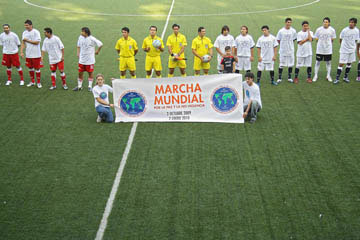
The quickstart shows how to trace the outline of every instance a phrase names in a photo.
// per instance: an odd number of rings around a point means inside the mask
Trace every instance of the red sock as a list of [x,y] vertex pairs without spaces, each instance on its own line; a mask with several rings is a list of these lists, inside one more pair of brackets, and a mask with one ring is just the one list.
[[32,84],[33,83],[35,83],[34,76],[35,78],[35,72],[33,71],[29,71],[30,76]]
[[63,85],[66,85],[66,77],[65,72],[62,76],[61,74],[61,78]]
[[56,77],[53,75],[51,75],[52,86],[54,86],[55,88],[56,84]]
[[40,72],[36,72],[36,75],[37,83],[40,83],[41,77],[41,72],[39,71]]
[[7,71],[8,81],[11,81],[11,77],[12,71],[8,69]]
[[24,71],[20,70],[18,72],[20,76],[22,82],[23,80],[24,82],[23,72]]

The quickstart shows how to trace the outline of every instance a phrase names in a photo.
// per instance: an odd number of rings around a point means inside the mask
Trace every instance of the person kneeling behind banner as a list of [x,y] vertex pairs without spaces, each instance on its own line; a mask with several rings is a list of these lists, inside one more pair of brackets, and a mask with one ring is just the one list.
[[260,89],[258,85],[253,82],[254,78],[254,74],[250,72],[249,72],[245,74],[245,81],[243,82],[244,100],[244,104],[243,106],[244,110],[243,117],[245,121],[250,119],[250,123],[254,123],[256,121],[257,117],[257,113],[261,110],[262,106],[261,98],[260,93]]
[[95,107],[98,114],[97,121],[99,123],[105,121],[103,122],[111,123],[114,121],[113,114],[110,108],[115,106],[109,102],[109,92],[113,93],[113,88],[106,84],[104,84],[104,76],[101,74],[97,74],[96,79],[96,85],[93,89],[93,93],[95,100]]

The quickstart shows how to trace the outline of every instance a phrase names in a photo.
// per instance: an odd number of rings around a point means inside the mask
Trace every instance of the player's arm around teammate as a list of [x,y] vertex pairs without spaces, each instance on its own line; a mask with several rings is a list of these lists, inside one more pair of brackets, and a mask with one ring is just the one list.
[[156,35],[157,31],[157,27],[152,25],[149,29],[150,35],[144,39],[142,46],[143,49],[146,53],[145,68],[146,74],[146,78],[151,78],[151,73],[154,68],[157,78],[161,78],[161,74],[162,68],[160,53],[164,51],[164,44],[162,39]]
[[126,78],[126,70],[129,70],[131,77],[132,78],[136,78],[136,72],[135,74],[136,69],[135,56],[138,52],[138,47],[137,43],[134,39],[129,36],[130,31],[128,27],[123,27],[122,30],[122,35],[123,37],[118,40],[115,46],[115,50],[116,49],[119,56],[119,68],[121,73],[120,78],[122,79]]
[[187,45],[187,41],[185,36],[179,32],[180,28],[181,27],[177,24],[173,24],[172,28],[173,30],[173,34],[168,37],[166,44],[168,48],[169,56],[170,54],[168,63],[169,71],[168,77],[173,77],[174,73],[176,67],[179,67],[181,74],[182,78],[186,76],[186,67],[185,56],[184,52]]
[[[195,76],[199,76],[200,74],[201,69],[203,69],[204,75],[208,75],[208,74],[210,67],[210,62],[213,56],[213,45],[210,39],[205,36],[206,35],[206,31],[204,27],[199,27],[198,30],[198,35],[192,42],[192,52],[194,56],[194,66]],[[208,58],[204,58],[204,56],[209,56]]]

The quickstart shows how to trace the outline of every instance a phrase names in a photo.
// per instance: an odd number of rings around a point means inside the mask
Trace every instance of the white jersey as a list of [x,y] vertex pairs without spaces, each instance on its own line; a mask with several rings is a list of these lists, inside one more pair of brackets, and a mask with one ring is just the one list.
[[253,83],[252,86],[249,86],[246,81],[243,81],[242,86],[243,84],[244,98],[244,106],[248,105],[250,101],[250,100],[254,100],[258,102],[260,106],[261,107],[262,107],[262,103],[261,99],[259,86],[257,84]]
[[293,56],[294,54],[294,42],[297,38],[297,33],[295,29],[291,27],[290,29],[286,29],[284,26],[282,29],[280,29],[277,35],[277,40],[280,41],[280,45],[279,54],[282,56]]
[[106,84],[104,84],[100,87],[99,85],[95,85],[95,86],[92,91],[93,91],[93,93],[95,101],[95,108],[100,105],[105,107],[109,107],[109,106],[102,104],[96,100],[100,97],[100,98],[108,103],[109,103],[109,92],[113,93],[113,88]]
[[[230,46],[231,48],[235,47],[235,41],[233,36],[229,34],[226,36],[220,34],[216,39],[214,43],[214,47],[217,48],[219,48],[222,53],[225,53],[225,48],[226,46]],[[217,58],[219,63],[221,62],[222,58],[223,57],[219,54],[217,54]]]
[[250,57],[251,55],[251,50],[255,45],[255,43],[252,37],[253,36],[248,35],[248,34],[244,36],[240,34],[240,35],[236,37],[235,42],[235,43],[237,50],[237,56],[242,57]]
[[26,42],[25,41],[26,51],[26,58],[40,58],[41,56],[41,50],[40,46],[41,38],[39,30],[33,29],[31,31],[25,30],[22,35],[22,40],[25,38],[32,41],[37,41],[40,43],[36,45]]
[[257,42],[256,47],[261,49],[261,54],[262,62],[265,63],[269,63],[273,62],[272,58],[274,57],[274,48],[278,46],[279,45],[276,39],[273,35],[270,34],[269,36],[265,36],[263,35],[259,38]]
[[95,48],[96,46],[99,47],[103,45],[103,43],[94,37],[92,36],[85,37],[81,35],[80,35],[78,40],[77,47],[81,48],[80,49],[79,63],[85,65],[90,65],[95,64]]
[[332,39],[335,39],[336,37],[336,33],[335,29],[330,26],[328,28],[324,28],[323,26],[317,29],[315,33],[315,38],[319,39],[318,40],[317,44],[317,48],[316,53],[319,54],[326,55],[330,55],[333,53],[332,50]]
[[21,44],[17,34],[13,33],[14,32],[9,32],[9,34],[6,34],[4,31],[1,35],[0,33],[0,45],[3,46],[3,54],[14,54],[18,53],[18,46],[22,45]]
[[45,38],[44,43],[43,41],[42,51],[47,52],[49,57],[49,63],[51,64],[55,64],[60,62],[62,58],[62,49],[64,49],[64,46],[62,42],[58,36],[52,35],[53,36],[49,39],[50,38]]
[[357,44],[355,43],[359,43],[360,37],[359,29],[355,27],[354,29],[350,29],[349,27],[345,27],[340,34],[340,39],[342,39],[340,50],[340,53],[352,53],[356,52],[356,48]]
[[[312,56],[312,42],[310,41],[308,41],[301,45],[299,43],[297,50],[297,57],[305,57]],[[299,42],[304,40],[308,38],[309,34],[308,32],[300,31],[297,35],[297,41]],[[314,35],[312,31],[310,31],[310,34],[313,39]]]

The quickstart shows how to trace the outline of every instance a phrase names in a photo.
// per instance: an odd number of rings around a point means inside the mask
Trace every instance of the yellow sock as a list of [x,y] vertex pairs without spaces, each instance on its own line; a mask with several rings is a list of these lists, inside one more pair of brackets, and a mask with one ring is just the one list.
[[200,74],[194,74],[194,76],[200,76]]
[[158,76],[156,75],[156,78],[162,78],[161,74],[160,76]]
[[136,74],[135,76],[131,76],[131,79],[136,79]]
[[151,78],[151,75],[146,75],[147,80],[148,79]]
[[174,74],[168,74],[168,78],[170,78],[174,77]]
[[204,73],[204,75],[208,75],[208,73]]
[[124,76],[120,76],[120,79],[125,79],[126,78],[125,74]]
[[186,73],[181,75],[182,77],[186,77],[188,75]]

